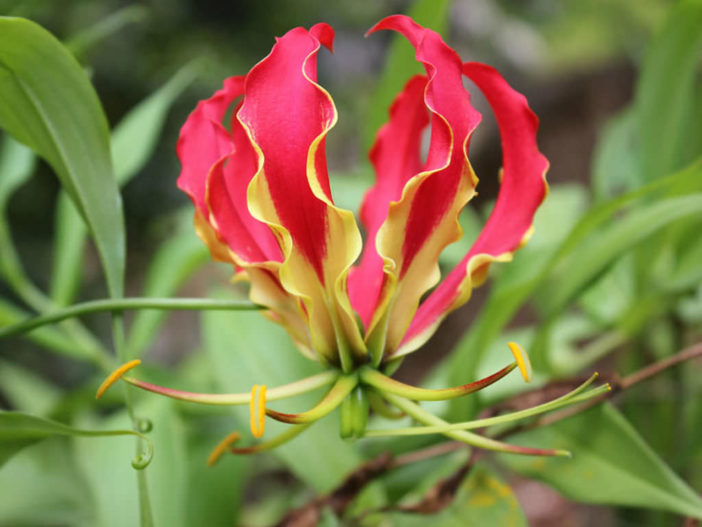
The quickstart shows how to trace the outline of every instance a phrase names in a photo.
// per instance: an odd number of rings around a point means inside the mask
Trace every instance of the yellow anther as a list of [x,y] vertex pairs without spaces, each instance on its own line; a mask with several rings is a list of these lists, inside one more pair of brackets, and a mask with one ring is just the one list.
[[265,385],[261,385],[259,391],[258,420],[258,428],[260,435],[255,437],[263,437],[265,429],[266,405],[265,401],[266,399],[266,391],[267,389]]
[[265,407],[266,385],[254,385],[251,391],[250,405],[250,421],[251,433],[256,439],[264,436],[266,408]]
[[235,442],[240,438],[240,434],[237,432],[233,432],[225,437],[212,451],[208,458],[207,464],[211,467],[218,461],[221,456],[229,446]]
[[513,355],[525,382],[530,382],[532,378],[532,367],[528,356],[524,349],[521,346],[514,342],[509,342],[508,345]]
[[139,359],[136,359],[124,364],[112,372],[103,382],[98,389],[96,393],[96,399],[101,397],[108,388],[110,387],[118,380],[127,372],[142,363]]

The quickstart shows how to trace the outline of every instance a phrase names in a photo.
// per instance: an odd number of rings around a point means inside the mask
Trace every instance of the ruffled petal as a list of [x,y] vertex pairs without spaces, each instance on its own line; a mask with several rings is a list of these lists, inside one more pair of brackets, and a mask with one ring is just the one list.
[[258,158],[244,129],[238,121],[233,120],[230,135],[233,147],[232,153],[220,159],[212,166],[207,183],[206,196],[206,204],[211,214],[211,221],[219,235],[229,248],[237,265],[244,267],[247,263],[267,262],[265,261],[282,262],[283,258],[278,242],[269,226],[253,217],[249,211],[247,201],[247,189],[258,168]]
[[[470,136],[480,121],[480,114],[471,106],[469,95],[462,83],[462,64],[457,54],[445,44],[438,34],[417,24],[406,16],[397,15],[386,18],[368,32],[389,29],[402,33],[415,48],[417,60],[423,63],[429,79],[425,90],[424,101],[431,114],[431,141],[424,171],[410,179],[404,187],[400,201],[390,203],[388,217],[379,230],[376,240],[377,249],[384,262],[385,278],[381,294],[366,337],[374,356],[392,353],[399,345],[416,311],[421,296],[439,281],[438,257],[443,248],[460,237],[461,230],[457,220],[460,210],[474,194],[476,179],[467,157],[467,147]],[[374,347],[384,342],[385,348],[382,354]]]
[[234,76],[225,80],[221,89],[208,99],[201,101],[189,116],[181,129],[177,147],[177,152],[182,168],[177,183],[178,187],[189,195],[199,212],[207,218],[208,212],[205,202],[207,176],[212,166],[220,159],[231,152],[233,148],[233,142],[229,133],[223,125],[223,120],[228,109],[235,100],[243,94],[245,76]]
[[463,304],[470,298],[472,288],[484,282],[489,264],[495,261],[510,261],[513,252],[525,243],[531,235],[534,214],[545,197],[548,189],[545,179],[548,162],[538,149],[536,138],[538,119],[529,107],[525,97],[511,88],[501,75],[492,67],[478,63],[465,63],[462,71],[483,92],[495,114],[500,131],[503,151],[503,166],[501,186],[495,206],[483,230],[466,256],[420,306],[404,339],[395,356],[405,354],[415,349],[428,339],[446,314]]
[[374,145],[369,156],[376,172],[376,183],[365,195],[360,211],[360,217],[367,234],[364,250],[360,265],[352,269],[349,279],[349,292],[352,305],[359,315],[365,327],[369,326],[384,280],[383,261],[376,249],[376,234],[387,217],[390,203],[400,199],[404,187],[409,179],[422,171],[423,165],[420,153],[423,129],[429,124],[429,113],[424,103],[424,92],[427,81],[426,76],[418,75],[410,79],[393,103],[389,111],[390,120],[379,131]]
[[248,206],[254,217],[270,226],[278,240],[284,257],[279,270],[280,283],[287,292],[300,300],[309,325],[312,348],[332,362],[339,362],[339,350],[347,349],[360,358],[365,354],[365,347],[351,311],[346,288],[348,269],[360,252],[361,244],[360,235],[352,213],[335,207],[332,201],[324,150],[325,137],[336,121],[336,110],[329,94],[316,83],[316,57],[321,44],[330,47],[333,33],[328,25],[320,24],[308,30],[295,28],[278,39],[270,54],[252,69],[246,78],[244,102],[235,117],[247,133],[257,157],[257,171],[248,188]]
[[217,261],[233,263],[226,246],[217,235],[214,229],[209,223],[209,212],[206,202],[206,189],[208,173],[217,161],[231,152],[233,148],[232,138],[223,125],[223,120],[228,109],[235,100],[243,94],[244,76],[234,76],[225,80],[221,89],[208,99],[201,101],[189,116],[181,129],[176,149],[182,168],[177,183],[178,187],[188,194],[196,208],[195,219],[195,228],[198,235],[209,248],[213,258]]

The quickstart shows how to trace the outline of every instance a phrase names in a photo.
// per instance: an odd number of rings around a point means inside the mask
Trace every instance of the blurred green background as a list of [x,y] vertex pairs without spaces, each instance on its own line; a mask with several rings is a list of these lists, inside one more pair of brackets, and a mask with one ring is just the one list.
[[[366,157],[373,135],[386,117],[392,82],[384,71],[391,36],[383,32],[364,39],[363,33],[384,16],[412,10],[414,2],[382,0],[372,2],[167,0],[143,2],[79,0],[0,0],[0,14],[26,17],[44,26],[71,48],[90,75],[113,128],[135,106],[163,86],[188,63],[195,72],[172,103],[150,160],[123,189],[128,238],[127,294],[140,295],[154,251],[176,232],[189,231],[191,211],[187,197],[174,186],[180,168],[174,152],[179,128],[198,101],[209,96],[227,76],[244,74],[269,51],[275,37],[298,25],[307,27],[324,20],[336,30],[335,53],[320,53],[319,82],[331,92],[339,112],[339,122],[328,138],[328,154],[334,198],[344,206],[356,208],[372,177]],[[638,74],[653,36],[660,30],[673,0],[527,0],[523,1],[455,0],[437,3],[417,14],[422,23],[435,23],[463,59],[492,63],[518,91],[524,93],[540,120],[539,145],[551,164],[547,179],[554,186],[557,205],[541,219],[547,237],[534,239],[534,251],[553,248],[553,237],[558,243],[589,203],[597,203],[642,185],[646,177],[627,179],[636,163],[628,152],[641,137],[631,137],[627,110],[635,99]],[[47,165],[41,164],[36,175],[14,194],[7,210],[13,236],[31,278],[43,291],[51,288],[56,205],[59,186]],[[511,481],[532,525],[644,525],[673,525],[678,520],[668,515],[576,505],[541,483],[517,478]],[[680,443],[699,454],[692,444],[700,432],[693,425],[687,437],[680,428],[680,414],[663,405],[653,413],[643,392],[629,401],[628,412],[642,434],[676,470],[699,484],[701,475],[692,473]],[[620,325],[637,298],[621,275],[631,269],[618,267],[582,298],[577,298],[580,310],[592,325],[583,338],[567,335],[562,341],[587,348],[588,340]],[[398,374],[402,379],[415,382],[458,343],[486,304],[491,290],[488,285],[476,291],[471,302],[450,317],[425,348],[409,357]],[[473,98],[484,119],[471,144],[471,161],[481,181],[473,211],[488,206],[497,193],[501,153],[496,125],[481,95]],[[45,354],[23,340],[14,339],[11,347],[0,343],[0,356],[69,388],[81,387],[92,371],[87,365]],[[159,364],[181,364],[188,352],[201,348],[198,318],[192,314],[174,313],[158,338],[144,337],[141,344],[148,345],[148,359]],[[644,350],[633,366],[658,358],[657,348],[673,353],[699,334],[699,319],[677,332],[654,332],[654,323],[629,338]],[[229,279],[230,270],[210,263],[181,289],[182,296],[205,296]],[[84,258],[79,299],[105,297],[104,280],[95,251],[91,247]],[[700,154],[700,126],[695,126],[674,160],[657,177],[678,170]],[[680,400],[686,396],[677,370],[663,387],[662,400],[681,411]],[[531,306],[518,310],[510,329],[535,323],[551,289]],[[194,360],[182,378],[211,380],[210,364]],[[443,262],[448,267],[465,253],[467,242],[448,249]],[[107,318],[91,317],[86,322],[108,341]],[[680,323],[679,312],[648,315],[653,322]],[[208,428],[199,455],[223,428],[221,424]],[[286,477],[269,477],[265,484],[287,488]],[[688,295],[700,284],[687,285],[669,297]],[[621,357],[604,365],[628,368],[632,363]],[[18,297],[1,282],[0,294],[15,301]],[[470,226],[478,215],[467,214],[468,242],[473,231]],[[557,338],[571,330],[565,323],[558,326]],[[501,285],[519,276],[505,271]],[[534,255],[525,251],[521,272]],[[412,57],[406,45],[406,61],[411,67]],[[201,251],[196,268],[208,257]],[[175,382],[161,372],[165,384]],[[254,502],[261,497],[249,490]]]

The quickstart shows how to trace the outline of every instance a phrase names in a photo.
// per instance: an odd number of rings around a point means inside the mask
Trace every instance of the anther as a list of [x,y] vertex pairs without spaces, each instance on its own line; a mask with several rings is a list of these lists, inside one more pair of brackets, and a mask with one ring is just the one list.
[[265,403],[266,389],[266,385],[254,385],[251,391],[250,404],[250,421],[251,433],[255,438],[259,438],[264,435],[266,410]]
[[528,356],[524,349],[521,346],[514,342],[509,342],[508,345],[513,355],[525,382],[530,382],[532,378],[533,370]]
[[112,372],[103,382],[98,389],[96,393],[96,399],[100,398],[108,388],[109,388],[127,372],[142,363],[140,359],[136,359],[131,361],[124,364]]
[[225,437],[212,451],[209,456],[207,461],[207,465],[211,467],[215,464],[230,445],[234,443],[240,438],[240,434],[237,432],[233,432]]

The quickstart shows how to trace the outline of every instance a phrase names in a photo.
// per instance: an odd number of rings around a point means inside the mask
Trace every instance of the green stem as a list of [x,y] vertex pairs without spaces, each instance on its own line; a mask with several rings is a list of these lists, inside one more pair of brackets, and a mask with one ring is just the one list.
[[[249,404],[251,399],[251,393],[212,394],[181,391],[163,387],[128,377],[122,377],[123,380],[139,388],[175,399],[188,402],[212,405],[242,405]],[[268,389],[266,393],[266,401],[273,401],[283,399],[305,393],[329,385],[337,379],[338,373],[330,370],[289,384]]]
[[455,398],[475,392],[488,386],[499,380],[508,374],[517,366],[516,362],[487,377],[474,382],[455,387],[435,390],[416,387],[403,383],[385,375],[377,370],[370,368],[361,368],[360,373],[361,382],[370,386],[382,392],[391,393],[411,400],[432,401],[441,401]]
[[[557,450],[535,449],[508,444],[473,433],[462,430],[454,430],[450,431],[439,432],[446,436],[472,446],[489,450],[519,454],[528,455],[553,455],[570,456],[568,452],[561,450]],[[447,422],[423,409],[418,405],[407,399],[388,393],[381,394],[387,401],[406,413],[407,415],[428,426],[451,426]]]
[[273,439],[269,441],[253,445],[249,447],[233,448],[230,450],[232,453],[241,455],[248,454],[253,454],[273,449],[291,440],[300,434],[312,425],[314,423],[309,423],[291,427]]
[[266,409],[266,414],[270,417],[279,421],[292,424],[303,424],[313,422],[328,414],[340,405],[345,398],[358,384],[358,377],[355,375],[343,375],[339,377],[334,385],[320,401],[317,405],[311,409],[302,413],[292,414],[278,412],[270,409]]
[[0,329],[0,338],[21,334],[41,326],[58,322],[66,319],[93,313],[108,312],[118,312],[126,310],[152,309],[163,310],[254,310],[263,309],[262,307],[247,301],[233,301],[210,299],[184,298],[119,298],[90,301],[77,304],[36,317],[11,326]]
[[[153,526],[153,519],[145,469],[137,472],[137,480],[140,511],[140,519],[141,527],[149,527]],[[120,361],[127,362],[127,350],[125,344],[125,336],[123,319],[121,312],[115,312],[112,317],[112,333],[115,352]],[[138,422],[134,410],[130,386],[124,384],[125,405],[134,429],[138,431]],[[136,443],[136,454],[138,459],[144,455],[144,440],[138,439]]]
[[606,385],[594,389],[581,395],[577,395],[559,399],[520,411],[493,417],[481,419],[460,423],[390,430],[373,430],[366,433],[366,437],[403,436],[410,436],[443,433],[459,430],[469,430],[508,423],[556,410],[565,406],[572,405],[592,399],[611,390],[610,386]]
[[[43,313],[54,310],[55,306],[51,299],[44,294],[29,278],[25,273],[11,236],[6,219],[0,213],[0,270],[10,286],[25,303],[38,312]],[[68,322],[62,328],[66,334],[88,353],[90,359],[103,369],[109,369],[110,363],[107,350],[80,323]],[[0,337],[4,331],[0,330]]]

